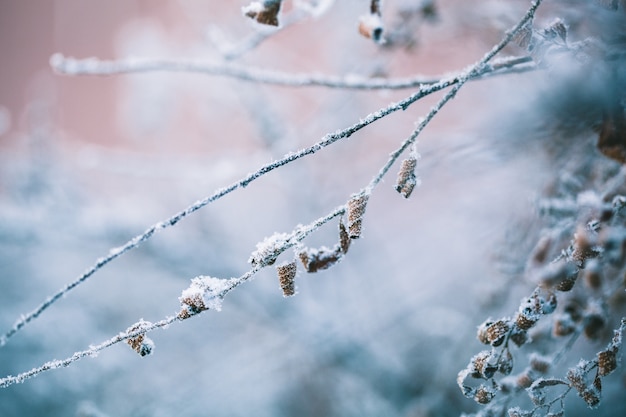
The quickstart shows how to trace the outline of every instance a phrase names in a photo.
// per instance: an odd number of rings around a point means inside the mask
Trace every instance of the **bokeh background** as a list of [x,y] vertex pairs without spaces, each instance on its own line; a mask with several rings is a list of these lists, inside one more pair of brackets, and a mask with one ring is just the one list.
[[[433,13],[424,13],[425,1],[385,1],[384,20],[394,41],[383,47],[357,34],[358,18],[370,8],[367,1],[305,2],[328,8],[318,16],[303,16],[293,2],[286,2],[284,17],[301,19],[275,34],[241,16],[245,1],[185,0],[172,1],[0,0],[0,329],[5,329],[104,255],[156,223],[290,151],[306,147],[412,91],[352,91],[332,89],[276,87],[205,75],[162,72],[104,77],[71,77],[55,74],[48,65],[51,54],[109,59],[133,56],[219,60],[259,33],[271,35],[256,47],[231,60],[240,64],[291,72],[399,77],[421,74],[435,76],[460,70],[481,58],[524,13],[529,1],[435,1]],[[476,326],[489,316],[513,315],[521,298],[535,287],[520,274],[539,223],[535,202],[558,172],[552,147],[546,151],[545,138],[590,141],[592,130],[562,131],[547,122],[575,80],[541,72],[470,82],[423,133],[419,141],[421,187],[406,201],[393,190],[394,169],[370,198],[362,235],[341,263],[326,271],[297,276],[298,295],[285,300],[271,267],[226,297],[221,313],[211,311],[151,334],[157,349],[144,359],[123,344],[21,384],[0,390],[0,416],[156,416],[456,416],[476,410],[473,401],[464,398],[455,382],[457,373],[481,347],[475,336]],[[106,340],[141,319],[155,321],[179,311],[178,297],[194,276],[236,277],[245,272],[256,243],[275,232],[288,232],[325,214],[365,186],[438,97],[429,97],[322,151],[276,171],[196,213],[103,268],[0,348],[0,375],[15,374]],[[548,2],[536,21],[549,21],[557,12],[584,35],[589,2]],[[572,395],[569,415],[613,415],[623,407],[624,374],[614,375],[605,405],[592,412]],[[336,224],[329,224],[305,241],[310,247],[336,243]],[[604,345],[583,341],[571,352],[574,362]],[[525,51],[512,45],[506,54],[521,54]]]

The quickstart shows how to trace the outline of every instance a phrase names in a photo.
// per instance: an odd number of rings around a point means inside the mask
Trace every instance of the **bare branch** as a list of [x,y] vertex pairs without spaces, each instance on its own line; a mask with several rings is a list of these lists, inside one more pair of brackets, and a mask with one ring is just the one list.
[[[64,56],[60,54],[54,54],[50,59],[50,64],[54,70],[60,74],[69,75],[96,75],[105,76],[131,73],[154,72],[174,72],[197,73],[207,75],[228,77],[251,82],[293,87],[322,87],[348,89],[371,90],[385,89],[390,90],[415,88],[427,84],[436,84],[451,78],[449,76],[433,77],[418,75],[408,78],[388,79],[367,77],[356,75],[350,75],[342,77],[316,74],[294,74],[226,63],[195,60],[144,58],[132,58],[120,60],[101,60],[96,58],[78,59]],[[482,78],[487,76],[530,71],[537,69],[530,56],[508,58],[489,67],[481,68],[470,78]]]

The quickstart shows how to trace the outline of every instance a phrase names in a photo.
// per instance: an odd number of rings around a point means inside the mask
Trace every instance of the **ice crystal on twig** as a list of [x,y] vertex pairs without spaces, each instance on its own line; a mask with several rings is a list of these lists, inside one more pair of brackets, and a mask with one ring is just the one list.
[[[127,344],[135,351],[141,356],[146,356],[152,353],[154,349],[154,342],[143,333],[141,333],[136,336],[132,337],[127,340]],[[126,333],[133,333],[142,330],[147,331],[145,330],[153,324],[142,319],[126,330]]]
[[230,288],[233,283],[229,280],[221,279],[208,276],[200,276],[192,279],[191,284],[188,288],[184,290],[179,298],[182,308],[178,314],[178,318],[185,319],[201,312],[209,309],[221,311],[222,301],[225,294]]

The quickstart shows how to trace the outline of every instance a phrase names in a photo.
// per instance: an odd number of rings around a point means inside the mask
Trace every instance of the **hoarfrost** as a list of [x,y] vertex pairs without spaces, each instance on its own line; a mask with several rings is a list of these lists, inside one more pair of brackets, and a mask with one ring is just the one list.
[[178,316],[184,319],[196,314],[202,311],[210,309],[218,311],[221,311],[222,301],[225,294],[231,287],[231,280],[221,279],[208,276],[199,276],[192,279],[190,286],[183,291],[179,299],[183,308]]
[[256,245],[257,249],[251,255],[248,261],[250,263],[254,266],[261,266],[261,267],[273,264],[278,256],[286,249],[291,235],[284,233],[275,233],[268,237],[267,237]]

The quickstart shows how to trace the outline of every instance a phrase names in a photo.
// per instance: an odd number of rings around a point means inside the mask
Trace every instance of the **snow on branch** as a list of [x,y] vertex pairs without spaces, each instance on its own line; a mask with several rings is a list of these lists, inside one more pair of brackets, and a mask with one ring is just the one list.
[[[64,56],[58,53],[51,56],[50,65],[57,73],[67,75],[98,75],[103,76],[132,73],[153,72],[157,71],[195,73],[213,76],[222,76],[251,82],[292,87],[321,87],[347,89],[372,90],[385,89],[390,90],[416,88],[422,85],[435,84],[450,78],[449,76],[431,77],[420,75],[407,78],[388,79],[382,78],[372,78],[358,75],[334,76],[315,74],[301,74],[276,71],[233,64],[198,60],[151,58],[130,58],[118,60],[103,60],[96,58],[78,59]],[[529,56],[522,56],[504,59],[480,70],[473,74],[471,78],[482,78],[495,75],[532,71],[538,68]]]
[[[468,80],[483,71],[487,64],[526,24],[533,16],[541,1],[536,0],[524,17],[500,42],[479,61],[454,78],[428,86],[422,86],[419,91],[399,102],[371,114],[351,127],[328,135],[313,146],[285,156],[284,158],[264,166],[233,185],[219,190],[211,196],[199,201],[164,222],[158,223],[150,228],[145,233],[134,238],[120,248],[112,249],[107,257],[101,259],[89,270],[78,279],[44,302],[38,309],[19,320],[13,328],[0,339],[3,344],[13,334],[73,288],[85,280],[99,269],[112,260],[150,238],[156,231],[177,224],[181,219],[238,188],[244,187],[261,176],[277,168],[321,149],[400,109],[405,109],[420,98],[435,91],[451,86],[453,87],[430,111],[411,134],[392,155],[366,188],[351,197],[353,222],[358,216],[358,238],[365,208],[366,198],[379,183],[390,168],[406,149],[414,143],[417,137],[444,105],[450,101]],[[342,215],[351,207],[350,202],[306,226],[298,226],[288,235],[277,235],[261,244],[251,258],[253,268],[238,278],[223,280],[197,278],[188,289],[184,291],[180,299],[184,312],[153,324],[141,321],[139,325],[131,326],[127,331],[85,351],[77,352],[67,359],[51,361],[29,371],[15,376],[8,376],[0,380],[0,387],[5,387],[25,380],[48,370],[64,367],[87,356],[92,356],[104,349],[122,341],[130,340],[150,331],[190,317],[210,308],[218,310],[221,306],[221,299],[240,284],[248,281],[262,268],[272,264],[276,257],[289,248],[294,247],[311,233],[334,218]],[[148,345],[151,353],[153,346],[151,341]],[[144,352],[140,343],[138,353]]]

